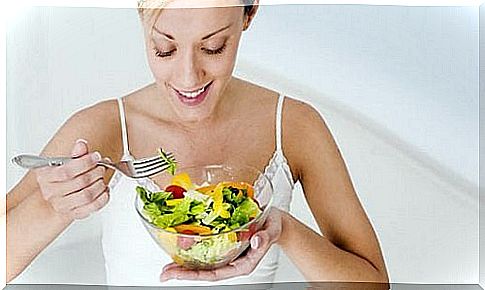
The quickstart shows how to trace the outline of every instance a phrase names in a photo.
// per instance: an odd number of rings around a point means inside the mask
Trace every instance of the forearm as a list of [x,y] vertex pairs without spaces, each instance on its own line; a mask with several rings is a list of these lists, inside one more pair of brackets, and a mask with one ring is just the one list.
[[329,281],[378,282],[387,283],[387,274],[376,268],[367,260],[354,254],[341,249],[336,246],[326,238],[320,235],[294,218],[290,215],[285,213],[282,218],[283,227],[281,236],[278,243],[287,255],[300,270],[308,281]]
[[46,201],[42,199],[40,193],[34,192],[15,207],[8,210],[6,219],[7,227],[7,282],[9,282],[24,270],[41,251],[65,229],[69,226],[72,220],[55,212]]

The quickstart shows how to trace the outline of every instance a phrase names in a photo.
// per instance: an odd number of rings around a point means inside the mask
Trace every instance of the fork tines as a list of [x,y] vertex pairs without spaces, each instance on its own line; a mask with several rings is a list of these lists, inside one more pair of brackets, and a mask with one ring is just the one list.
[[[156,156],[154,157],[144,158],[135,160],[134,159],[133,164],[135,168],[140,168],[156,164],[167,164],[167,162],[160,156]],[[175,163],[176,163],[176,160],[174,158],[172,153],[168,153],[167,156],[169,160]]]
[[[156,157],[151,157],[139,159],[133,161],[133,167],[139,177],[145,177],[153,175],[161,172],[169,168],[170,164],[160,156],[154,156]],[[166,156],[172,163],[177,163],[172,153],[167,153]]]
[[143,170],[136,170],[137,174],[133,177],[138,178],[143,178],[155,175],[166,170],[171,166],[168,165],[164,165],[166,166],[162,166],[154,167],[149,169]]

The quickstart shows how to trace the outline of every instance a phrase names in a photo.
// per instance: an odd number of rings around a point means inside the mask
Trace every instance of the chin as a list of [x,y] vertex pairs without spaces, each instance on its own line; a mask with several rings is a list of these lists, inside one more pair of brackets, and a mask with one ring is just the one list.
[[176,113],[181,120],[189,122],[194,122],[203,120],[211,117],[217,102],[217,85],[213,82],[209,82],[199,94],[193,93],[192,95],[188,96],[181,93],[169,85],[168,88],[170,91],[171,101]]

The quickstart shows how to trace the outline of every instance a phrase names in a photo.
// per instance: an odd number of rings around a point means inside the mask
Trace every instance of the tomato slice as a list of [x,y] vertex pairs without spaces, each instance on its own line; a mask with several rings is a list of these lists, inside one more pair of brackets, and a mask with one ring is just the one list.
[[[186,250],[187,250],[192,247],[195,243],[195,239],[190,237],[178,236],[177,239],[177,244],[181,249]],[[191,231],[186,231],[189,232]]]
[[165,188],[166,193],[167,192],[171,192],[173,196],[174,200],[175,199],[183,198],[186,191],[183,187],[176,185],[170,185]]

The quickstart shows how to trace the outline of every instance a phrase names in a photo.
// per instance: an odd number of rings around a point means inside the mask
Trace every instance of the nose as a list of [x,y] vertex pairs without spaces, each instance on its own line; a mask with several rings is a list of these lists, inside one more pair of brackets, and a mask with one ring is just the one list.
[[198,59],[196,55],[193,51],[189,51],[182,56],[178,65],[180,67],[176,71],[178,72],[176,77],[179,79],[178,85],[183,87],[179,88],[188,90],[193,89],[198,89],[202,81],[205,74],[205,71],[202,64]]

